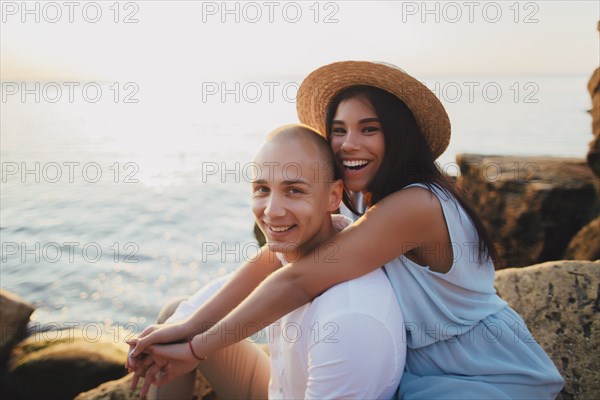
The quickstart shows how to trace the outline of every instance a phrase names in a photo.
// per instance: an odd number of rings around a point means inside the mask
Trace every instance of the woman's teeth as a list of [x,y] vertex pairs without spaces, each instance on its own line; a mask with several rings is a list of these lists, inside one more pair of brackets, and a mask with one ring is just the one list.
[[348,169],[355,170],[361,169],[362,168],[368,164],[368,160],[344,160],[343,162],[343,166]]
[[275,232],[284,232],[292,228],[292,226],[284,227],[275,227],[271,226],[270,229]]

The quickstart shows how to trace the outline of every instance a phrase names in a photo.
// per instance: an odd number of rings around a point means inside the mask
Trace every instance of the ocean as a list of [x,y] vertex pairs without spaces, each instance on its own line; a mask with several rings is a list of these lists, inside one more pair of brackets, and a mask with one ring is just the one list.
[[[272,80],[251,79],[210,85],[193,83],[172,88],[155,84],[99,82],[84,88],[63,82],[3,82],[0,124],[2,179],[0,195],[1,287],[16,293],[36,305],[31,324],[33,331],[77,327],[115,332],[139,331],[152,322],[161,306],[171,298],[191,294],[211,280],[237,268],[258,247],[252,235],[253,218],[249,208],[249,164],[264,135],[277,126],[296,121],[294,91],[302,77],[292,77],[274,86]],[[562,156],[584,158],[591,137],[590,98],[586,88],[589,75],[561,76],[430,76],[421,78],[443,101],[452,121],[452,144],[438,161],[445,171],[456,174],[455,154],[461,153]]]

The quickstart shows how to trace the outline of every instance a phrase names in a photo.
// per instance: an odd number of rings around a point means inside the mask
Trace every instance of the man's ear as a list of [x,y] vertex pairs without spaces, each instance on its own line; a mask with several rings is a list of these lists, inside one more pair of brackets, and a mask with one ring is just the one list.
[[343,181],[340,179],[334,181],[329,184],[329,195],[327,211],[330,212],[335,212],[339,207],[342,200],[343,194]]

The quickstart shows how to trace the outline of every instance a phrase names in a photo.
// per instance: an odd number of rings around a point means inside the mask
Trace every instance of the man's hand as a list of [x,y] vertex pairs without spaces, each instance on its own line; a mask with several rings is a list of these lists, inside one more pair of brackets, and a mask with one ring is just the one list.
[[137,368],[140,360],[138,356],[144,353],[146,348],[154,344],[169,343],[174,343],[188,340],[187,339],[187,329],[184,323],[177,323],[173,324],[156,324],[148,326],[137,338],[129,340],[126,343],[130,346],[127,358],[126,365],[129,371],[135,371]]
[[160,386],[170,382],[174,379],[183,375],[195,369],[199,362],[192,354],[187,342],[178,344],[160,345],[152,345],[146,349],[141,359],[138,367],[135,371],[131,386],[132,391],[137,387],[140,377],[144,377],[144,383],[140,392],[140,396],[145,396],[150,388],[151,383]]

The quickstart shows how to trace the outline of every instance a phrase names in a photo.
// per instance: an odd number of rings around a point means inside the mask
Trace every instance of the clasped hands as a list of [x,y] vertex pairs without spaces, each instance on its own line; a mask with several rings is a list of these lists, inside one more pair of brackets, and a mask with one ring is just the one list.
[[141,397],[146,395],[152,384],[159,386],[163,385],[182,375],[195,369],[199,362],[192,352],[188,343],[184,326],[179,324],[171,325],[152,325],[148,327],[136,338],[125,341],[130,346],[126,362],[126,367],[129,371],[134,373],[131,385],[131,390],[135,389],[138,385],[140,378],[144,377],[144,383],[140,392]]

